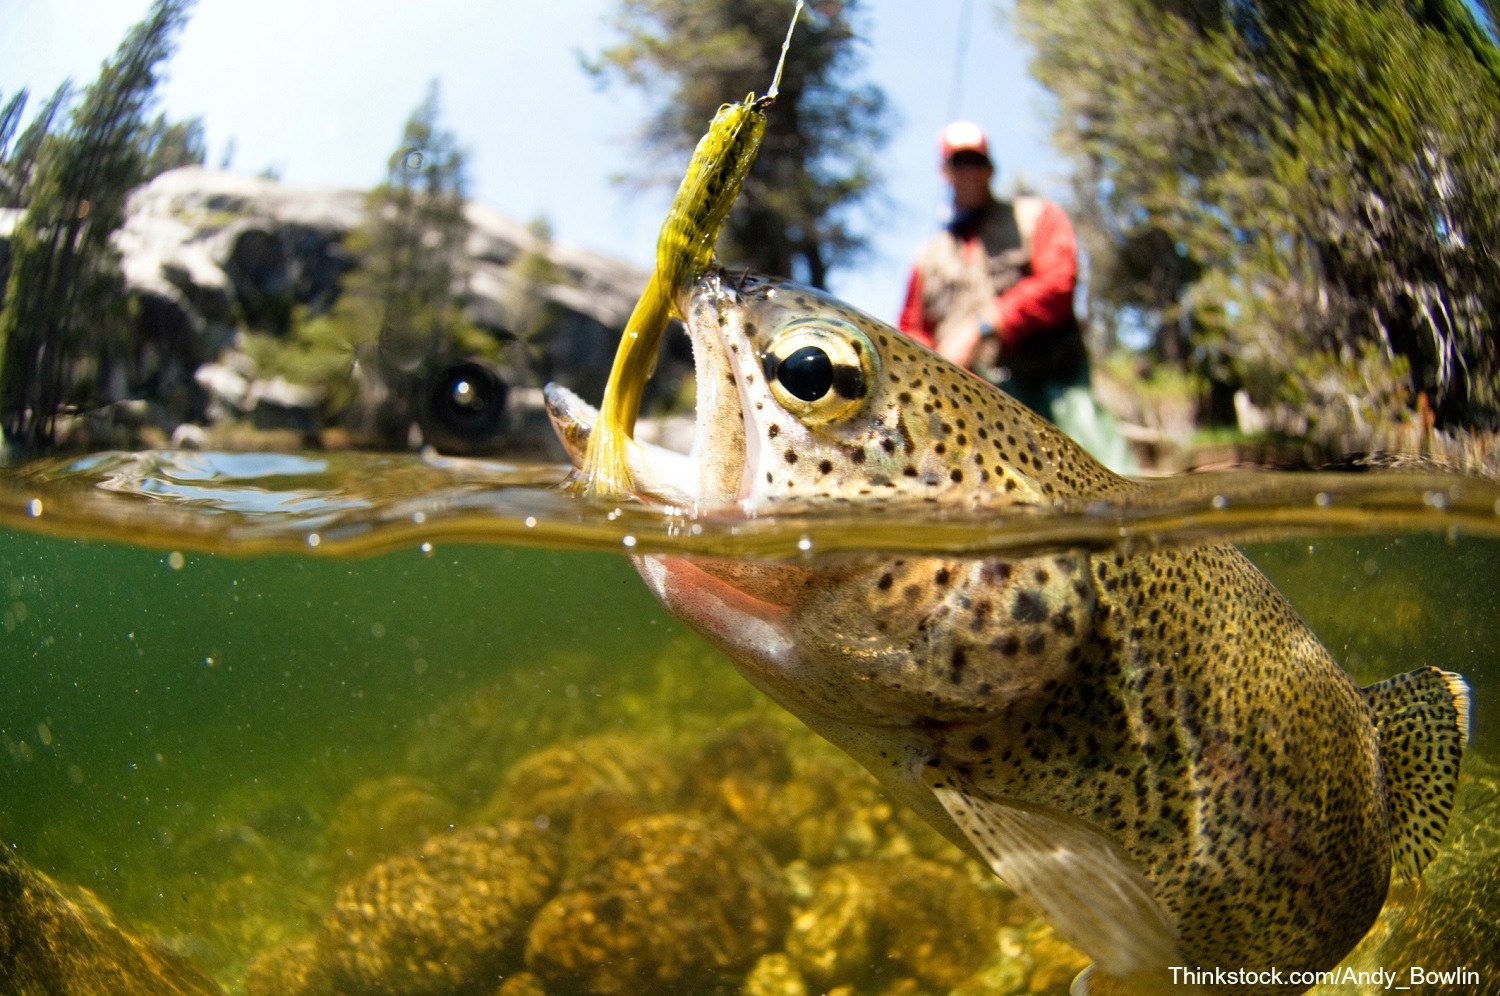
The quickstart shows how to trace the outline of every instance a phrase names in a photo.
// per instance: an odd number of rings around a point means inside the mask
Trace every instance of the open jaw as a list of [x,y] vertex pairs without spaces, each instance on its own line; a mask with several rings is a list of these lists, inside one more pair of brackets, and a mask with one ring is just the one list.
[[[632,480],[632,493],[643,500],[692,510],[736,505],[748,492],[749,477],[755,461],[746,444],[757,435],[747,423],[743,381],[732,363],[726,343],[731,336],[744,340],[734,309],[736,294],[712,269],[679,302],[692,345],[696,382],[696,412],[693,440],[688,454],[632,439],[625,440],[627,466]],[[544,388],[547,413],[575,468],[582,466],[583,454],[600,413],[571,390],[552,382]],[[745,340],[741,351],[754,348]]]

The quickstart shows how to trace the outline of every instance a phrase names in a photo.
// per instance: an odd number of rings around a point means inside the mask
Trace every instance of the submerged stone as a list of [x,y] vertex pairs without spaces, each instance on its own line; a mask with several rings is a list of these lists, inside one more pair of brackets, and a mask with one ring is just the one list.
[[519,969],[526,925],[556,886],[561,866],[558,835],[539,832],[527,825],[511,823],[465,829],[434,836],[418,849],[384,860],[341,888],[310,944],[294,945],[268,962],[257,962],[248,983],[251,996],[311,996],[322,993],[442,994],[490,990]]
[[782,877],[770,854],[745,832],[729,823],[711,825],[689,816],[666,815],[638,818],[621,827],[608,854],[571,889],[552,899],[537,916],[526,943],[526,964],[550,992],[588,992],[607,996],[630,993],[698,993],[749,969],[759,956],[776,949],[786,928],[790,910]]
[[773,953],[761,957],[747,976],[741,991],[741,996],[807,996],[809,989],[806,982],[791,959],[785,953]]
[[80,889],[71,897],[49,877],[25,864],[8,846],[0,845],[0,992],[22,994],[106,993],[115,996],[220,996],[223,992],[210,978],[180,956],[125,928],[90,892]]
[[648,739],[613,734],[574,739],[542,749],[521,759],[508,771],[502,789],[480,815],[484,817],[502,816],[543,826],[567,827],[577,807],[602,792],[655,803],[669,799],[676,791],[679,776],[660,745]]
[[831,867],[819,879],[812,899],[794,921],[787,935],[786,951],[806,977],[825,986],[868,983],[881,978],[910,978],[921,984],[945,991],[961,983],[976,971],[995,948],[1002,910],[999,898],[953,866],[909,856],[903,858],[855,862]]
[[327,852],[334,882],[339,882],[370,866],[383,857],[417,845],[435,833],[451,826],[457,815],[457,805],[429,781],[409,776],[399,775],[367,780],[358,784],[338,804],[327,828]]

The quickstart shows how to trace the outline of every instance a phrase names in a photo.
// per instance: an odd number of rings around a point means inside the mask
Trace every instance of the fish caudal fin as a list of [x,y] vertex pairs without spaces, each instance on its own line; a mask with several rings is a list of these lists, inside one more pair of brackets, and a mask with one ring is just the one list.
[[1005,883],[1046,918],[1059,936],[1098,963],[1074,984],[1075,994],[1139,994],[1180,991],[1159,986],[1171,966],[1182,964],[1174,927],[1154,897],[1145,875],[1112,839],[1076,820],[989,796],[961,774],[941,765],[922,768],[925,782],[977,851]]
[[1461,757],[1469,735],[1469,687],[1459,674],[1429,667],[1399,675],[1364,689],[1375,715],[1391,820],[1393,851],[1393,874],[1415,879],[1437,853],[1453,808]]

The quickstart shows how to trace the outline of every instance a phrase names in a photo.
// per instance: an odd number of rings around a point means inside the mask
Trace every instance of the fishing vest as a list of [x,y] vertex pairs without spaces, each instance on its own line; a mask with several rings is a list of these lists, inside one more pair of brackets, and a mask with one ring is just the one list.
[[[977,323],[991,299],[1004,293],[1031,273],[1032,239],[1045,202],[1039,198],[1022,196],[1011,202],[993,201],[976,231],[984,252],[965,252],[965,240],[945,230],[934,237],[920,252],[916,264],[921,280],[923,313],[932,324],[934,341],[940,343],[956,329]],[[984,339],[973,369],[990,380],[1032,382],[1074,378],[1087,358],[1080,326],[1070,307],[1068,317],[1052,328],[1036,330],[1014,346],[1007,346],[1002,353],[998,338]]]

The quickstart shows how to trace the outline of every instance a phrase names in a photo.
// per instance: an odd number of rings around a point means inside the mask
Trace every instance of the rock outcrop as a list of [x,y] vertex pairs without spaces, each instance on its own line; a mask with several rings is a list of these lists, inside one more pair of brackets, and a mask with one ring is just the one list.
[[[115,235],[126,283],[136,302],[139,347],[112,368],[112,379],[102,391],[113,404],[78,424],[78,430],[102,443],[181,444],[211,439],[214,426],[232,423],[261,430],[290,430],[314,446],[325,424],[318,391],[261,372],[236,345],[243,330],[286,336],[297,317],[325,313],[339,297],[342,278],[358,265],[347,238],[366,221],[366,193],[352,188],[298,188],[265,178],[187,167],[162,174],[132,194],[126,223]],[[444,357],[453,370],[432,369],[400,386],[403,417],[417,426],[410,437],[452,451],[497,452],[551,445],[537,390],[547,380],[559,380],[588,397],[600,397],[618,337],[648,275],[637,268],[597,252],[546,240],[527,226],[485,206],[470,202],[465,213],[470,227],[462,302],[469,321],[507,347],[500,361]],[[445,392],[475,387],[476,376],[491,405],[482,419],[424,417]],[[0,268],[9,259],[9,238],[20,212],[0,212]],[[663,382],[670,383],[691,368],[683,343],[679,355],[664,358]],[[375,408],[387,402],[381,385],[359,384],[357,404]],[[547,316],[544,332],[524,335],[540,312]]]

